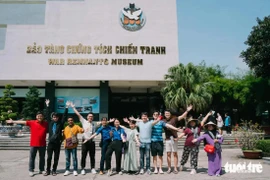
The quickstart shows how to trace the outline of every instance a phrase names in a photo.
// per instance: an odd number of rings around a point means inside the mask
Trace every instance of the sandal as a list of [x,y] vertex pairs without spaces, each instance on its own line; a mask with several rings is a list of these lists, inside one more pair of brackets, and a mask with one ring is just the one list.
[[176,170],[173,171],[174,174],[178,174],[178,171]]
[[169,174],[173,171],[171,169],[168,169],[167,173]]

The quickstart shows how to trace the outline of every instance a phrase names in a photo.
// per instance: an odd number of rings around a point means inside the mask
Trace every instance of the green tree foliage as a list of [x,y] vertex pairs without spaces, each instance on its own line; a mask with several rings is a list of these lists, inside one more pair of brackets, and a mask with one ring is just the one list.
[[0,120],[2,121],[10,119],[8,118],[16,119],[18,115],[18,102],[11,97],[15,95],[16,95],[14,91],[13,90],[12,91],[13,87],[12,85],[7,85],[6,84],[5,89],[3,92],[3,97],[0,98]]
[[258,24],[252,28],[252,30],[245,43],[248,46],[246,50],[241,53],[240,57],[242,57],[244,61],[252,70],[254,70],[255,74],[260,77],[264,77],[269,78],[270,76],[270,16],[266,16],[263,20],[257,18],[257,22]]
[[269,95],[270,88],[268,83],[266,79],[256,77],[253,72],[249,72],[242,76],[233,75],[230,78],[226,77],[221,77],[217,76],[211,79],[212,83],[212,86],[210,86],[210,91],[212,92],[213,98],[212,105],[216,110],[220,110],[224,112],[230,112],[234,109],[238,109],[239,115],[243,118],[250,119],[254,119],[262,114],[267,108],[265,100],[270,98]]
[[41,94],[37,88],[35,87],[29,87],[29,90],[27,94],[26,95],[26,100],[27,101],[23,102],[23,109],[22,113],[24,118],[27,119],[35,119],[36,114],[39,110],[39,104],[40,100],[39,97]]
[[212,96],[207,87],[211,84],[207,80],[207,73],[204,69],[190,63],[185,66],[182,64],[177,65],[172,67],[168,70],[168,74],[165,75],[166,85],[161,91],[161,93],[164,99],[166,107],[177,111],[181,108],[186,108],[190,104],[192,104],[196,112],[200,112],[204,110],[208,107],[212,100]]

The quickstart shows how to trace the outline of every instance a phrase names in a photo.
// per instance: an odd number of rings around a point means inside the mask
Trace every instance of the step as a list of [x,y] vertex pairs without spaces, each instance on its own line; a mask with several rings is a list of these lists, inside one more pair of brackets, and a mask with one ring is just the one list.
[[269,164],[270,166],[270,157],[263,157],[264,163]]

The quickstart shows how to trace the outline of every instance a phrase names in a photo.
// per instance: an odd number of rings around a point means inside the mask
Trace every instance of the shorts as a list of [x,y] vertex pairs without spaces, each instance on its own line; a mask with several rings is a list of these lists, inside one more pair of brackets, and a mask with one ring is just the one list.
[[160,156],[163,156],[163,152],[164,146],[163,141],[158,141],[156,142],[151,142],[151,152],[152,156],[158,156],[156,155]]
[[171,141],[172,140],[166,140],[165,144],[166,142],[166,152],[177,152],[177,149],[178,141],[174,141],[173,145]]

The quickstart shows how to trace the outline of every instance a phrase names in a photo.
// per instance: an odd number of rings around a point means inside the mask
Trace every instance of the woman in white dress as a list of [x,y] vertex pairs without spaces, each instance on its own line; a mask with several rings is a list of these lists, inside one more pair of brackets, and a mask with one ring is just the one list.
[[125,129],[127,136],[127,140],[125,148],[124,163],[123,167],[124,171],[130,174],[138,174],[138,169],[139,171],[138,165],[138,161],[136,143],[139,145],[139,141],[138,136],[139,134],[136,128],[136,122],[134,121],[130,121],[129,125],[130,127],[130,129],[123,126],[120,126]]
[[219,117],[216,118],[217,122],[217,124],[220,135],[222,135],[222,130],[223,124],[224,126],[223,120],[220,114],[218,112],[217,115]]

